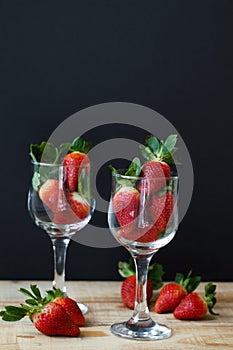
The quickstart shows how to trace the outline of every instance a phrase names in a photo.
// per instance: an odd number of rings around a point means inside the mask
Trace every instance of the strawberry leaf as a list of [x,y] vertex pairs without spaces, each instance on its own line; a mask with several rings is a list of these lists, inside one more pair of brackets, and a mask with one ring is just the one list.
[[91,142],[86,141],[80,137],[78,137],[74,139],[69,149],[69,153],[76,151],[78,151],[87,154],[92,147],[93,146]]
[[149,149],[151,148],[141,145],[139,147],[141,150],[142,155],[145,159],[149,161],[154,160],[156,160],[156,158],[152,151]]
[[39,302],[42,301],[41,293],[40,292],[39,288],[35,285],[30,285],[30,287],[36,298]]
[[205,294],[204,299],[207,305],[208,309],[210,313],[210,314],[215,315],[219,315],[213,311],[213,307],[214,307],[217,301],[216,296],[216,285],[215,285],[212,283],[208,283],[205,287]]
[[140,159],[136,157],[137,158],[134,158],[130,165],[128,169],[125,173],[126,176],[130,176],[137,177],[140,175],[141,171],[141,166]]
[[151,282],[154,290],[156,290],[162,287],[163,284],[162,277],[164,274],[163,266],[160,264],[155,263],[150,266],[149,265],[148,274],[148,278]]
[[121,276],[125,278],[129,277],[130,276],[135,275],[135,265],[132,257],[131,259],[130,257],[129,262],[125,262],[119,261],[118,264],[118,271]]
[[189,293],[193,292],[198,286],[199,285],[201,281],[201,277],[200,276],[196,276],[192,277],[191,278],[192,270],[190,270],[186,278],[183,277],[185,276],[181,273],[177,273],[175,277],[175,282],[179,284]]
[[173,150],[177,141],[177,135],[169,135],[164,143],[164,154],[171,153]]
[[150,150],[154,155],[157,155],[159,148],[160,143],[159,143],[158,139],[154,136],[153,135],[148,137],[147,136],[145,143],[145,144]]

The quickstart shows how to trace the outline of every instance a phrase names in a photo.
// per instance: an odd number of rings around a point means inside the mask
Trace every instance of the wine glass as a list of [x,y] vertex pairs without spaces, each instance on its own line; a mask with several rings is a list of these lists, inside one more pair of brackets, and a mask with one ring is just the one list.
[[[65,273],[66,253],[71,237],[87,225],[93,214],[95,205],[95,201],[91,194],[90,175],[90,164],[81,164],[72,172],[77,174],[77,191],[69,191],[66,187],[66,180],[68,173],[68,167],[60,164],[51,164],[36,162],[32,162],[33,170],[33,174],[31,184],[28,195],[28,209],[30,214],[36,225],[45,230],[51,239],[54,255],[54,274],[53,287],[61,289],[65,296],[67,296],[65,281]],[[85,304],[78,302],[78,305],[84,315],[89,309]],[[75,166],[73,164],[73,171]]]
[[156,323],[151,318],[147,304],[146,288],[147,282],[148,267],[151,259],[155,252],[167,244],[173,239],[178,227],[178,212],[177,208],[178,190],[178,176],[173,176],[166,178],[149,178],[126,176],[112,172],[112,191],[109,205],[108,218],[109,227],[116,240],[128,250],[132,256],[135,264],[136,272],[136,292],[135,305],[132,317],[128,321],[120,323],[113,324],[110,329],[113,334],[129,339],[150,340],[164,339],[171,335],[171,330],[167,326]]

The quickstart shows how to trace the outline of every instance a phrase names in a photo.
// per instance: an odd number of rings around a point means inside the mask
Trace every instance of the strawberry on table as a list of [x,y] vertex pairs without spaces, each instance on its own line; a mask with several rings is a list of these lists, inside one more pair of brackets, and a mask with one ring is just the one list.
[[20,307],[14,306],[6,306],[4,310],[0,312],[2,319],[6,321],[17,321],[26,316],[28,316],[38,330],[43,334],[51,336],[56,335],[75,336],[79,336],[80,332],[79,326],[83,326],[85,321],[80,309],[75,301],[69,298],[65,298],[61,290],[59,289],[46,291],[46,295],[43,299],[37,285],[31,285],[31,290],[29,291],[23,288],[19,290],[29,298]]
[[142,181],[139,183],[138,188],[139,190],[151,195],[155,193],[166,185],[167,180],[170,176],[171,172],[169,164],[170,165],[175,163],[174,154],[177,149],[175,146],[177,138],[177,135],[169,135],[165,142],[159,140],[154,136],[149,136],[145,142],[145,146],[141,145],[142,154],[148,161],[142,166],[141,175],[143,177],[146,179],[156,179],[152,182],[153,181],[143,183]]
[[58,304],[54,302],[50,302],[50,303],[46,305],[38,312],[33,312],[30,317],[36,328],[42,333],[49,336],[52,335],[79,336],[80,330],[76,323],[74,323],[68,315],[63,307]]
[[196,289],[202,279],[199,276],[191,277],[191,270],[185,280],[183,274],[177,274],[174,282],[169,283],[164,286],[161,290],[155,303],[155,311],[158,313],[162,313],[173,312],[176,307],[178,306],[181,301],[187,294],[192,292]]
[[78,306],[76,301],[70,298],[66,297],[67,298],[61,297],[57,297],[59,298],[55,298],[54,302],[57,304],[61,305],[74,323],[81,327],[84,326],[85,322],[85,319],[79,307]]
[[[128,308],[133,309],[134,309],[135,300],[136,292],[136,275],[134,275],[127,277],[123,282],[121,288],[121,297],[123,302]],[[148,303],[151,299],[153,294],[153,289],[152,284],[150,280],[147,280],[147,301]]]
[[78,187],[78,181],[81,174],[80,173],[80,169],[85,171],[83,172],[87,172],[89,171],[90,161],[88,156],[87,155],[88,151],[92,148],[92,144],[91,143],[86,141],[79,137],[74,140],[69,149],[68,154],[64,157],[63,164],[65,166],[66,178],[66,187],[71,191],[77,191]]
[[[135,266],[132,258],[130,258],[129,262],[124,262],[120,261],[118,264],[118,272],[122,277],[127,278],[123,282],[121,288],[121,298],[123,302],[128,308],[132,309],[134,308],[136,292],[136,283]],[[162,285],[162,277],[164,273],[162,265],[154,263],[149,267],[149,271],[147,283],[147,303],[151,300],[153,294],[153,290],[160,288]]]
[[213,315],[217,315],[213,310],[213,308],[216,303],[216,299],[215,295],[216,285],[212,284],[213,283],[208,283],[205,287],[205,295],[203,299],[197,292],[193,292],[185,296],[180,303],[174,310],[174,315],[177,319],[184,320],[199,320],[203,318],[207,313],[207,309]]

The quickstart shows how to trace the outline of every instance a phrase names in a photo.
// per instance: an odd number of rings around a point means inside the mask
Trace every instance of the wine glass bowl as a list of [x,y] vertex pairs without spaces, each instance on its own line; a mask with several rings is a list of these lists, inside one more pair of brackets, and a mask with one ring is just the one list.
[[[86,226],[94,213],[95,201],[91,194],[90,175],[90,164],[82,164],[75,167],[76,176],[75,191],[70,191],[67,185],[67,180],[71,167],[65,166],[60,164],[51,164],[32,162],[33,171],[31,184],[28,195],[28,209],[30,214],[36,225],[46,231],[52,242],[54,254],[54,276],[53,287],[61,289],[66,297],[65,274],[66,251],[71,238],[80,230]],[[81,303],[77,303],[84,314],[87,310],[87,306]],[[75,166],[72,167],[73,171]]]
[[148,267],[151,259],[155,252],[167,244],[173,239],[178,227],[178,177],[174,176],[157,178],[151,178],[128,176],[113,172],[112,177],[112,189],[108,214],[108,221],[109,227],[116,240],[128,250],[133,257],[136,269],[136,296],[134,312],[132,316],[128,321],[112,325],[111,332],[116,335],[131,339],[138,339],[151,340],[167,338],[171,335],[171,330],[167,327],[154,322],[151,318],[149,312],[146,299],[146,291]]

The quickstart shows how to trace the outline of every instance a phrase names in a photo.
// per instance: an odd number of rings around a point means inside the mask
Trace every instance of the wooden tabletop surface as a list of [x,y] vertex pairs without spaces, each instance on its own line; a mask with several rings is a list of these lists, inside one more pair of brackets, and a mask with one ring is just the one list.
[[[172,314],[161,315],[157,314],[153,311],[153,300],[150,304],[151,315],[153,319],[172,328],[173,334],[170,338],[164,340],[152,341],[142,341],[122,339],[111,334],[109,330],[110,325],[116,322],[125,321],[130,318],[132,312],[123,305],[120,298],[120,282],[91,282],[67,282],[67,287],[69,295],[74,298],[86,303],[89,307],[89,311],[86,316],[86,326],[81,329],[81,336],[77,338],[59,337],[50,337],[40,334],[28,319],[23,319],[20,321],[11,323],[0,320],[0,350],[46,350],[57,349],[55,350],[74,349],[89,350],[96,349],[107,350],[146,349],[181,350],[179,349],[192,350],[209,349],[213,350],[228,349],[233,349],[233,283],[217,283],[217,297],[218,301],[215,310],[220,316],[214,317],[209,315],[200,321],[180,321],[175,319]],[[23,301],[23,295],[17,291],[21,287],[29,288],[30,283],[38,284],[42,291],[52,288],[49,281],[30,282],[32,281],[0,281],[0,309],[9,304],[17,305]],[[200,285],[199,290],[203,291],[203,285]],[[156,299],[156,292],[153,298]]]

